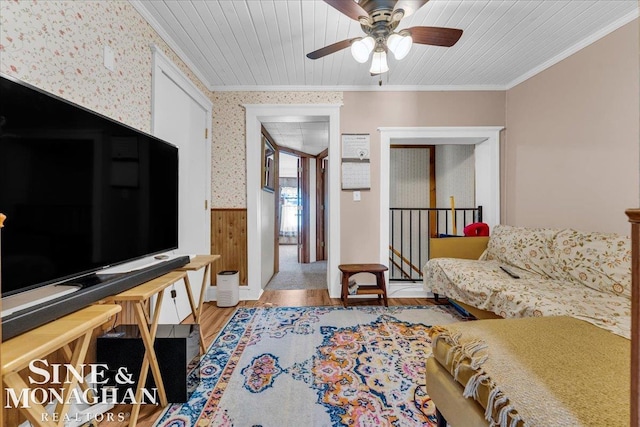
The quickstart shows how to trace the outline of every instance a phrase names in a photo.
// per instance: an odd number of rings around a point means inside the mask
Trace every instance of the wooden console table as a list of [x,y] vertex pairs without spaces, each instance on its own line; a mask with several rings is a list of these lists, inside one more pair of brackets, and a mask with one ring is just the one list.
[[[196,271],[205,268],[203,276],[197,308],[194,304],[194,301],[191,290],[191,286],[189,281],[188,274],[184,276],[184,280],[195,323],[199,324],[201,317],[204,299],[206,293],[209,274],[211,264],[220,258],[220,255],[198,255],[187,264],[179,269],[177,271]],[[201,354],[205,354],[206,350],[204,343],[204,338],[202,328],[199,328],[200,338],[200,346]]]
[[[132,302],[141,336],[145,347],[145,353],[135,396],[135,400],[129,421],[129,427],[135,427],[139,415],[143,389],[146,383],[149,368],[151,368],[162,407],[168,405],[166,394],[160,372],[154,346],[160,311],[165,289],[171,285],[185,278],[187,273],[183,271],[173,271],[116,295],[108,299],[117,302]],[[145,310],[145,305],[155,294],[157,298],[151,319]],[[192,309],[194,305],[190,290],[187,291]]]
[[[211,264],[218,259],[221,255],[198,255],[185,266],[112,297],[108,301],[123,302],[131,302],[133,306],[137,322],[145,348],[145,353],[136,392],[136,402],[133,406],[129,423],[129,427],[135,427],[139,415],[142,396],[142,389],[145,385],[150,367],[157,388],[161,406],[167,406],[168,402],[155,351],[154,345],[164,293],[166,288],[180,281],[184,283],[194,322],[199,323],[207,283],[207,279]],[[187,271],[195,271],[205,267],[198,304],[195,304]],[[152,317],[150,317],[145,310],[146,303],[155,295],[157,295]],[[202,330],[199,328],[201,353],[205,352]]]
[[[17,336],[11,339],[1,343],[2,363],[1,371],[4,384],[9,388],[13,388],[18,396],[22,389],[29,390],[30,386],[26,384],[24,380],[19,373],[27,367],[32,360],[43,358],[57,350],[62,348],[67,363],[73,366],[76,371],[81,372],[94,329],[108,321],[114,315],[121,311],[121,307],[113,304],[102,304],[87,307]],[[54,426],[63,425],[65,416],[70,408],[68,403],[58,404],[55,411],[60,421],[56,423],[52,419],[42,417],[46,412],[44,406],[30,401],[30,408],[20,408],[32,425],[41,426]],[[78,379],[74,377],[70,384],[66,384],[62,391],[62,402],[66,401],[69,394],[78,384]],[[82,389],[86,391],[87,385],[83,382],[79,384]],[[73,351],[70,346],[75,340]]]
[[338,267],[342,274],[342,287],[341,298],[345,307],[348,307],[349,285],[349,280],[350,276],[361,273],[372,273],[376,278],[376,285],[364,286],[358,288],[356,295],[363,295],[367,294],[372,295],[378,295],[378,299],[384,298],[384,305],[388,307],[387,292],[385,282],[384,274],[388,269],[385,265],[379,264],[343,264]]

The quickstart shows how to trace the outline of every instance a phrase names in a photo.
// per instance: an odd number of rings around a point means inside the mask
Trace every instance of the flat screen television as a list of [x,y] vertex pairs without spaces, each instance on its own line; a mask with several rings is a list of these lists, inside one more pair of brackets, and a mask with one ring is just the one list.
[[2,301],[8,297],[49,285],[61,286],[68,285],[72,290],[88,289],[111,279],[113,275],[100,276],[100,271],[106,268],[175,249],[178,245],[178,150],[175,146],[21,82],[2,76],[0,80],[0,211],[8,216],[1,234]]

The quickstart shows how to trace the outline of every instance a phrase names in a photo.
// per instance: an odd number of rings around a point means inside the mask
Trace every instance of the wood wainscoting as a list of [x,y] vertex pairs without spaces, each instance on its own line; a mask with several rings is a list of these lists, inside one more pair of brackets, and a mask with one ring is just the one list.
[[224,270],[235,270],[239,271],[240,277],[240,285],[247,285],[248,264],[247,239],[247,210],[243,208],[242,209],[230,208],[228,209],[211,209],[211,253],[221,255],[221,258],[215,263],[211,273],[211,284],[215,286],[218,272]]

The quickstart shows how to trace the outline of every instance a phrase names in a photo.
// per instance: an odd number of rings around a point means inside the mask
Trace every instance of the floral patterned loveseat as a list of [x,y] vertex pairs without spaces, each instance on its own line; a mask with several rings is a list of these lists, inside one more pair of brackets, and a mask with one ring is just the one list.
[[[439,258],[429,260],[424,268],[424,281],[425,289],[479,309],[492,312],[504,318],[566,315],[584,320],[626,338],[630,338],[631,294],[631,246],[629,237],[597,232],[582,232],[571,229],[538,229],[499,225],[494,228],[485,251],[479,260]],[[504,265],[521,277],[513,279],[499,267]]]

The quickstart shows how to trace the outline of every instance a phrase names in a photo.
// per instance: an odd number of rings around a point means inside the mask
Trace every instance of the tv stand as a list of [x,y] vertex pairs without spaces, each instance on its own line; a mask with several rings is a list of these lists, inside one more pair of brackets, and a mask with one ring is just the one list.
[[191,259],[187,256],[182,256],[124,274],[92,274],[82,278],[73,279],[66,283],[81,283],[83,288],[67,295],[60,296],[48,301],[40,303],[34,306],[16,311],[2,318],[2,342],[25,332],[78,310],[100,300],[127,290],[156,278],[186,265]]
[[[16,390],[30,390],[33,386],[28,385],[20,374],[34,359],[45,358],[51,353],[61,348],[65,357],[65,362],[71,365],[77,372],[81,372],[94,329],[107,322],[122,309],[117,305],[100,304],[88,307],[66,316],[58,321],[49,323],[2,344],[0,347],[2,355],[1,373],[6,387]],[[36,426],[55,426],[63,424],[42,418],[47,412],[43,405],[30,399],[30,406],[20,407],[29,421]],[[64,420],[70,407],[69,398],[71,391],[78,385],[87,393],[87,388],[84,382],[78,383],[78,378],[74,376],[70,384],[65,384],[61,392],[62,399],[64,403],[57,406],[55,410],[60,420]],[[75,346],[70,345],[75,342]]]

